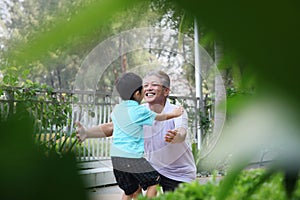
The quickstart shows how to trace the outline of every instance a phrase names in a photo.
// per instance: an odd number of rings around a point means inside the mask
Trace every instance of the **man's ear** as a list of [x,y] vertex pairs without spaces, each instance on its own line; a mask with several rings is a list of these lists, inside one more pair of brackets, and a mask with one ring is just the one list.
[[162,88],[165,90],[163,92],[165,97],[169,96],[170,90],[170,89],[166,87]]

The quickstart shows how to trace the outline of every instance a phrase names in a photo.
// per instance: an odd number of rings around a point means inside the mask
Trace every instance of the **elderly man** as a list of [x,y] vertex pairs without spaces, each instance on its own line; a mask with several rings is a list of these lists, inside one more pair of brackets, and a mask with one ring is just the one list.
[[[196,177],[196,168],[193,156],[190,148],[185,140],[187,133],[188,119],[185,111],[184,114],[179,117],[165,121],[155,121],[152,126],[144,126],[145,142],[144,146],[145,148],[145,157],[156,170],[160,173],[161,179],[160,184],[164,192],[169,191],[174,191],[180,183],[193,181]],[[168,75],[161,71],[150,71],[143,79],[144,98],[146,102],[144,105],[157,113],[167,113],[173,110],[175,106],[167,101],[167,98],[170,92],[170,79]],[[86,128],[77,121],[77,136],[80,141],[82,141],[87,138],[96,138],[112,136],[113,134],[113,123],[108,123],[89,128]]]

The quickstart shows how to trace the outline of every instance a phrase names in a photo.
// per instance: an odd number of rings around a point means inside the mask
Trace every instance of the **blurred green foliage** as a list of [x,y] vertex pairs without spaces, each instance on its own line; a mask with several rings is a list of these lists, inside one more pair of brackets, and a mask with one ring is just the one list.
[[76,166],[76,161],[74,155],[70,153],[65,154],[65,156],[61,157],[54,151],[48,152],[48,156],[45,156],[45,153],[42,148],[35,144],[31,134],[34,132],[34,120],[23,104],[19,103],[15,112],[7,118],[0,118],[0,128],[1,132],[0,141],[0,155],[1,159],[0,172],[0,199],[10,200],[21,199],[27,200],[54,199],[76,199],[80,200],[87,199],[87,195],[85,191],[83,181],[79,176]]
[[183,0],[174,0],[178,5],[197,18],[198,21],[214,33],[217,38],[221,41],[223,46],[226,51],[226,56],[231,62],[243,64],[242,73],[242,79],[244,80],[252,76],[256,76],[255,83],[256,89],[260,92],[271,94],[275,93],[279,96],[284,98],[295,106],[299,108],[298,102],[300,97],[299,83],[297,70],[299,63],[298,54],[300,42],[299,36],[300,34],[300,13],[298,12],[300,5],[299,1],[286,1],[280,0],[275,2],[271,1],[261,1],[255,0],[250,2],[220,1],[216,0],[206,1],[201,1]]
[[[208,178],[206,184],[201,184],[199,180],[197,180],[189,184],[184,183],[180,185],[180,187],[173,192],[169,192],[161,194],[157,197],[153,198],[153,200],[171,200],[175,199],[186,200],[213,200],[217,199],[228,200],[246,199],[253,200],[272,200],[276,199],[278,200],[299,199],[300,183],[298,179],[296,190],[291,197],[288,196],[284,188],[284,177],[282,173],[278,173],[270,175],[265,169],[252,169],[250,170],[243,170],[234,180],[233,185],[229,189],[228,196],[220,196],[220,198],[217,198],[218,194],[220,194],[221,189],[224,185],[224,180],[218,178],[215,174]],[[148,199],[143,196],[139,196],[138,200]]]
[[55,152],[60,155],[73,150],[73,147],[79,148],[83,148],[78,145],[75,135],[75,131],[71,132],[72,125],[71,122],[71,117],[72,112],[71,103],[74,98],[73,98],[72,94],[66,93],[56,93],[52,87],[26,79],[26,73],[23,77],[19,77],[15,67],[11,67],[6,69],[3,75],[3,80],[0,84],[0,94],[1,106],[0,111],[3,118],[7,116],[14,115],[17,104],[22,104],[24,107],[30,114],[33,118],[34,122],[34,128],[32,133],[32,137],[40,147],[47,155],[51,151]]
[[[282,103],[282,107],[275,106],[272,108],[273,114],[279,116],[285,124],[281,123],[277,130],[274,130],[274,137],[282,141],[289,141],[285,144],[287,148],[294,146],[291,151],[284,152],[278,159],[278,165],[274,165],[270,171],[270,175],[283,171],[284,186],[289,199],[297,182],[300,165],[300,161],[295,143],[299,142],[299,131],[294,131],[299,129],[299,106],[300,94],[298,76],[298,69],[299,62],[298,55],[300,43],[299,34],[300,36],[300,14],[298,11],[300,7],[300,3],[296,1],[259,1],[255,0],[250,2],[222,1],[213,0],[209,1],[190,1],[174,0],[178,5],[197,18],[198,22],[211,30],[222,44],[226,54],[225,58],[226,60],[225,65],[228,63],[239,64],[241,71],[235,75],[238,82],[233,85],[237,86],[241,86],[237,92],[234,88],[228,99],[229,111],[230,117],[234,117],[235,120],[244,116],[236,116],[236,110],[242,110],[247,105],[261,100],[261,97],[266,97],[271,101],[277,102],[278,100]],[[240,167],[226,175],[227,182],[222,185],[222,191],[218,198],[221,199],[228,194],[228,189],[235,188],[234,177],[238,176],[241,170],[248,161],[240,161]],[[271,136],[273,134],[268,132],[264,133],[263,130],[272,131],[272,126],[276,125],[276,121],[271,122],[272,119],[263,119],[257,116],[257,120],[265,120],[265,126],[259,126],[252,131],[258,131]],[[252,86],[255,90],[254,95],[244,95],[243,89],[249,89],[249,85],[252,92]],[[242,129],[236,130],[235,134],[239,134],[250,127],[242,126]],[[260,122],[255,120],[248,126],[255,127]],[[285,136],[283,132],[278,138],[279,129],[285,130]],[[231,120],[231,126],[235,126],[234,120]],[[282,108],[287,110],[291,112],[283,112]],[[230,68],[234,71],[234,64]],[[249,185],[254,183],[249,180]],[[236,151],[243,151],[243,148]],[[292,141],[294,145],[289,145]],[[233,145],[228,142],[228,146]],[[255,139],[259,141],[260,137]],[[219,145],[224,142],[220,141]]]
[[[266,96],[270,95],[284,100],[286,105],[294,108],[296,118],[299,119],[299,106],[300,94],[298,76],[298,55],[300,43],[299,37],[300,17],[300,3],[294,0],[286,1],[261,1],[255,0],[250,2],[224,1],[211,0],[209,1],[175,0],[170,2],[176,3],[187,12],[189,16],[195,16],[199,22],[212,32],[221,42],[227,53],[226,58],[230,61],[241,64],[241,72],[235,73],[239,80],[249,80],[255,87],[256,95]],[[18,114],[16,119],[9,119],[1,124],[1,132],[10,134],[0,134],[3,139],[2,152],[7,151],[11,153],[3,155],[4,165],[1,165],[3,191],[4,199],[9,199],[15,195],[22,195],[26,199],[35,199],[36,195],[41,199],[64,197],[65,191],[56,190],[59,195],[55,197],[50,195],[56,194],[54,188],[44,197],[40,194],[32,191],[43,191],[41,187],[44,182],[51,177],[46,176],[44,169],[48,169],[54,162],[56,158],[51,161],[41,161],[39,156],[34,157],[35,151],[27,137],[13,145],[10,141],[21,140],[24,135],[17,134],[26,130],[18,118],[23,115]],[[113,15],[121,9],[139,3],[136,1],[109,0],[111,1],[94,1],[87,6],[74,12],[74,17],[70,21],[59,19],[56,24],[47,31],[39,33],[30,39],[28,43],[21,44],[13,51],[9,52],[8,58],[16,60],[16,66],[38,59],[45,59],[47,51],[62,44],[75,48],[70,41],[70,37],[82,37],[87,40],[91,34],[95,28],[99,28],[108,21],[108,17]],[[276,169],[270,175],[274,174],[274,182],[269,183],[266,176],[266,182],[259,181],[261,185],[265,184],[273,188],[267,192],[262,187],[249,193],[250,198],[256,199],[256,192],[263,192],[257,196],[274,199],[292,197],[293,189],[297,185],[296,194],[299,194],[298,184],[299,156],[291,161],[297,161],[278,166],[277,171],[282,170],[287,194],[283,193],[278,194],[272,190],[276,188],[281,188],[280,177],[276,175]],[[210,184],[204,185],[205,189],[195,183],[189,186],[193,191],[181,189],[173,194],[166,194],[165,199],[183,198],[185,193],[190,195],[210,197],[209,191],[216,193]],[[230,197],[229,191],[236,189],[236,184],[242,190],[238,185],[242,183],[250,184],[250,188],[257,184],[251,177],[248,181],[234,182],[240,173],[240,169],[233,172],[220,187],[228,188],[227,192],[221,189],[222,193],[217,197],[221,199],[224,195]],[[66,183],[69,187],[72,182],[49,181],[44,184],[55,183],[60,189],[64,187],[59,183]],[[64,181],[73,180],[66,174],[60,174]],[[53,173],[66,169],[68,164],[61,162],[60,170]],[[236,106],[241,100],[237,100],[230,105]],[[81,190],[73,189],[70,194],[74,194]],[[21,192],[21,187],[29,193]],[[32,132],[31,128],[27,127],[28,132]],[[21,126],[13,126],[17,122]],[[33,184],[27,184],[29,179]],[[74,195],[75,199],[81,195]],[[24,125],[30,124],[27,120]],[[8,77],[11,81],[14,77]],[[283,116],[287,119],[291,116]],[[17,135],[17,138],[9,138]],[[29,166],[21,166],[27,163]],[[163,195],[157,198],[164,198]],[[66,199],[72,196],[65,196]],[[47,173],[51,175],[51,170]],[[274,194],[278,195],[270,198]],[[10,199],[20,199],[16,197]],[[35,173],[33,177],[33,168]],[[13,174],[16,170],[18,173]]]
[[[71,105],[66,103],[71,101],[72,96],[65,94],[56,94],[53,88],[47,85],[34,82],[25,78],[27,77],[25,75],[22,80],[19,76],[15,67],[9,67],[3,75],[3,79],[0,85],[0,101],[3,97],[7,102],[23,102],[26,107],[31,113],[35,118],[35,122],[37,130],[35,130],[35,133],[40,133],[41,131],[48,130],[54,125],[58,128],[62,129],[64,126],[69,125],[68,119],[71,114]],[[7,109],[3,108],[9,105],[7,104],[3,104],[2,112]],[[9,108],[12,113],[14,108]]]
[[[115,13],[129,7],[138,2],[139,1],[134,0],[126,2],[118,0],[105,1],[101,0],[99,1],[93,1],[78,7],[70,8],[72,15],[68,18],[58,16],[53,24],[47,24],[42,26],[33,34],[30,37],[27,42],[21,42],[7,54],[7,60],[15,60],[15,65],[18,66],[27,64],[37,60],[47,60],[50,55],[44,54],[50,50],[55,50],[59,47],[65,47],[64,50],[76,48],[75,44],[78,45],[78,40],[81,40],[81,42],[88,41],[94,36],[95,38],[94,31],[104,26]],[[75,37],[77,42],[74,42]]]

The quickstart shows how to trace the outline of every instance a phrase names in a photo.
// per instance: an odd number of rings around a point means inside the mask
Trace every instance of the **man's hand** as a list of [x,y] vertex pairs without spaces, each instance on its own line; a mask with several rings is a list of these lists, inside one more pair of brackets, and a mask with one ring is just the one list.
[[168,130],[168,131],[165,136],[164,138],[166,142],[167,142],[171,143],[174,139],[178,132],[178,130],[176,129],[172,130]]
[[82,125],[79,121],[77,121],[75,122],[76,128],[76,136],[79,142],[81,143],[86,139],[87,135],[86,131],[86,127]]
[[178,129],[168,130],[164,138],[166,142],[171,143],[179,143],[184,141],[186,136],[186,132],[187,133],[185,129],[183,128],[176,128]]

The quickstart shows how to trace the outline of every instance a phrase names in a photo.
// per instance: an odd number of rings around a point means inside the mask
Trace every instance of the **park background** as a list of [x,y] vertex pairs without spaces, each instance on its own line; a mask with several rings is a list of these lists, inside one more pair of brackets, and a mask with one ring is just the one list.
[[[131,28],[154,26],[173,29],[194,38],[194,22],[197,21],[200,34],[199,41],[215,61],[222,75],[227,93],[226,110],[226,124],[220,144],[216,150],[216,156],[209,157],[219,159],[220,153],[225,150],[231,153],[238,151],[244,155],[244,149],[251,151],[264,144],[269,148],[281,147],[279,159],[271,170],[283,172],[286,182],[286,190],[289,195],[297,183],[299,167],[299,157],[297,153],[299,144],[298,117],[299,83],[297,69],[298,63],[299,29],[299,15],[297,11],[300,4],[294,1],[264,2],[253,1],[244,4],[216,1],[205,2],[157,1],[132,1],[128,2],[116,1],[82,1],[66,2],[25,0],[23,1],[1,1],[2,14],[1,23],[2,32],[1,37],[1,93],[12,87],[17,87],[22,99],[25,93],[20,88],[31,88],[51,91],[72,90],[72,84],[83,58],[99,43],[109,37]],[[11,122],[1,116],[3,135],[3,172],[15,173],[15,179],[7,176],[11,183],[3,182],[7,187],[4,194],[19,195],[10,186],[17,182],[22,186],[27,186],[29,192],[37,188],[39,182],[46,182],[44,178],[39,178],[38,173],[44,174],[41,169],[47,170],[47,162],[60,163],[61,168],[56,170],[52,168],[48,170],[68,183],[74,177],[60,171],[67,166],[63,164],[68,155],[61,159],[61,151],[53,156],[58,159],[50,161],[38,153],[37,158],[45,161],[44,165],[30,165],[36,161],[25,156],[33,150],[24,151],[31,142],[23,133],[21,126],[15,126],[20,122]],[[124,70],[130,57],[121,57],[119,63],[115,63],[116,70],[110,70],[110,76],[114,77],[116,72]],[[55,107],[54,112],[47,114],[58,116],[54,124],[59,125],[65,117],[61,111],[70,107]],[[226,189],[238,174],[239,170],[229,177],[218,194],[218,198],[227,194]],[[185,70],[186,79],[193,84],[194,73],[188,66]],[[32,166],[36,167],[34,179],[30,180],[22,170],[28,169],[27,175],[31,175]],[[241,158],[237,154],[238,169],[250,160]],[[108,78],[108,83],[99,85],[107,92],[111,83]],[[57,180],[47,186],[61,188]],[[18,169],[20,162],[29,168]],[[21,114],[8,119],[17,120]],[[270,177],[270,172],[260,183]],[[80,191],[74,188],[74,195]],[[65,190],[61,189],[61,194],[66,194]]]

